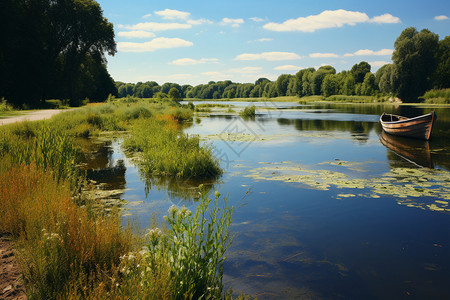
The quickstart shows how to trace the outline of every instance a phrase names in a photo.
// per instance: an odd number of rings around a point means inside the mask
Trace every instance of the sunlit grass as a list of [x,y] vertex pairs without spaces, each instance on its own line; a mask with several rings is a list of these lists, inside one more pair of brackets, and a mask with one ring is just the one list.
[[130,151],[137,151],[142,153],[141,168],[147,176],[161,175],[164,176],[174,176],[183,178],[194,177],[198,178],[213,177],[220,175],[222,171],[217,160],[212,154],[212,149],[206,145],[201,147],[199,138],[195,136],[190,136],[178,130],[178,124],[170,115],[159,115],[161,117],[144,120],[136,124],[132,131],[131,137],[125,140],[123,146]]
[[[28,296],[40,299],[55,299],[59,295],[63,295],[69,288],[71,279],[83,276],[94,276],[101,270],[111,274],[112,267],[119,264],[119,257],[130,250],[132,245],[129,233],[125,230],[119,230],[120,219],[118,215],[106,217],[91,214],[87,207],[78,207],[72,199],[69,186],[60,180],[56,180],[50,169],[41,169],[34,164],[17,166],[4,159],[0,162],[2,169],[0,176],[0,205],[0,230],[11,233],[15,239],[23,272],[26,282]],[[80,291],[84,288],[79,286]]]

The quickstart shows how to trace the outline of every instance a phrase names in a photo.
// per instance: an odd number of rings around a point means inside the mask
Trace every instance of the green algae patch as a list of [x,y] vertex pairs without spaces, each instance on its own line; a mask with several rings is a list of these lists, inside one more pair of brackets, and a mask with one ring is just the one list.
[[[299,183],[301,187],[325,191],[331,188],[353,190],[361,190],[357,193],[340,193],[335,196],[339,199],[358,196],[368,198],[380,198],[384,196],[394,197],[399,205],[401,205],[439,212],[450,212],[449,202],[450,198],[450,173],[444,170],[423,168],[391,168],[389,172],[380,175],[367,178],[368,165],[375,162],[350,162],[337,160],[333,162],[323,162],[316,165],[321,166],[328,166],[334,170],[322,169],[314,169],[314,166],[286,162],[278,163],[262,163],[262,167],[251,169],[246,176],[258,180],[282,181],[289,183]],[[338,172],[334,169],[339,165]],[[347,173],[351,173],[351,178]]]
[[337,197],[342,198],[346,198],[353,197],[357,196],[354,194],[338,194]]

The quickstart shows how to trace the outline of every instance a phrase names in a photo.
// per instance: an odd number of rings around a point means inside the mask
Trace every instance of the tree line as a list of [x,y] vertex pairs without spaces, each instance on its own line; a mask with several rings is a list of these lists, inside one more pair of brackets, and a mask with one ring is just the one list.
[[415,28],[411,27],[405,29],[395,41],[392,59],[393,63],[384,65],[376,73],[371,72],[371,65],[367,62],[363,61],[355,65],[349,70],[337,73],[335,68],[331,66],[322,66],[317,69],[313,68],[301,69],[294,75],[282,74],[274,81],[264,78],[260,78],[254,83],[236,83],[229,80],[215,82],[213,81],[195,86],[172,83],[164,83],[161,87],[155,81],[134,84],[130,83],[116,82],[119,97],[133,96],[142,98],[155,97],[164,97],[173,88],[177,89],[182,98],[214,99],[227,98],[248,98],[288,96],[302,96],[321,95],[326,97],[334,95],[385,96],[397,97],[406,102],[414,101],[428,90],[432,88],[441,89],[450,87],[450,35],[440,41],[437,34],[425,29],[418,32]]
[[99,101],[104,101],[108,95],[117,93],[114,81],[107,71],[105,54],[113,55],[117,52],[114,37],[113,25],[103,16],[103,12],[99,4],[93,0],[1,0],[0,5],[0,26],[1,30],[0,41],[0,98],[4,98],[16,106],[41,107],[46,99],[70,99],[70,104],[74,106],[79,105],[83,99],[88,98]]

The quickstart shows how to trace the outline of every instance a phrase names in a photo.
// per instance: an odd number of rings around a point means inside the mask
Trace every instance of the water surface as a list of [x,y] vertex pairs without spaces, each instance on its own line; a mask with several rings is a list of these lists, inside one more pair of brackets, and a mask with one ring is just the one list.
[[[450,265],[450,130],[450,109],[412,106],[323,104],[225,102],[237,110],[248,105],[258,105],[256,118],[245,120],[235,114],[227,114],[224,109],[213,109],[212,115],[202,115],[185,129],[188,134],[199,134],[204,143],[212,144],[225,172],[221,178],[204,183],[212,190],[219,190],[235,208],[234,221],[232,227],[235,239],[227,254],[224,270],[224,284],[238,293],[243,292],[265,299],[309,298],[314,299],[426,299],[449,299]],[[105,184],[105,189],[121,189],[120,199],[125,200],[126,215],[137,218],[142,227],[147,226],[153,213],[160,219],[172,204],[183,205],[195,210],[198,181],[154,178],[141,179],[139,171],[120,149],[120,139],[99,143],[90,160],[90,176]],[[434,109],[438,117],[430,142],[384,137],[377,119],[383,111],[409,116],[424,114]]]

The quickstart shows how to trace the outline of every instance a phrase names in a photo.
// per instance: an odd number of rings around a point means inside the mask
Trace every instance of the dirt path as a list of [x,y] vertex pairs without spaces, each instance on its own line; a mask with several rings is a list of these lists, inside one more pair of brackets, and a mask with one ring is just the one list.
[[19,122],[28,120],[29,121],[33,121],[47,119],[51,117],[56,114],[60,113],[62,111],[66,111],[68,110],[54,109],[49,109],[47,110],[40,110],[32,112],[27,113],[24,115],[9,117],[5,117],[7,118],[0,119],[0,126],[3,125]]
[[21,299],[19,300],[27,299],[25,292],[25,288],[22,281],[22,273],[18,263],[15,257],[11,242],[8,235],[0,232],[0,299],[10,300],[15,299]]

